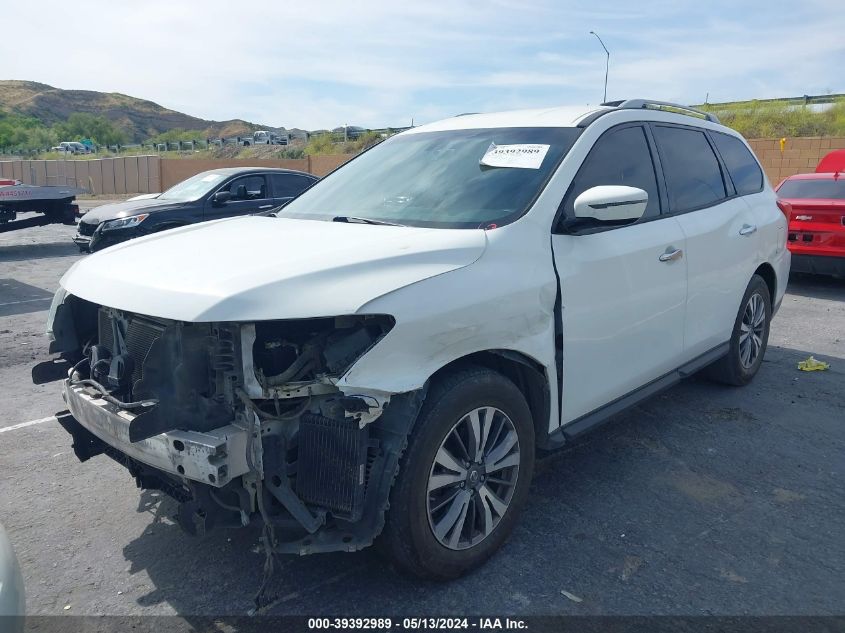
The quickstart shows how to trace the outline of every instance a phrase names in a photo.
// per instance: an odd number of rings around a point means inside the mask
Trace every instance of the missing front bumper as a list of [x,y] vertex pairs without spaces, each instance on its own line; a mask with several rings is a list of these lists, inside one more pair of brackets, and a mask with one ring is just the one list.
[[179,478],[184,478],[221,488],[235,478],[245,474],[250,470],[247,460],[248,432],[245,428],[232,424],[204,432],[172,430],[135,442],[130,441],[130,423],[138,416],[122,410],[100,398],[85,387],[72,385],[66,380],[63,386],[63,395],[71,413],[80,425],[109,446],[137,461]]

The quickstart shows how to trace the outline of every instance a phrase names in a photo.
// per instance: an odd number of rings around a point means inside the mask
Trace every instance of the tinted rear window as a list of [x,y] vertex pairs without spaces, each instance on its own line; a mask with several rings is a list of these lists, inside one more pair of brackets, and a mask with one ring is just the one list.
[[713,140],[726,166],[738,194],[745,195],[760,192],[763,187],[763,174],[756,160],[742,141],[735,137],[720,133],[712,133]]
[[830,179],[798,179],[785,181],[777,191],[778,196],[782,198],[797,199],[832,199],[841,200],[845,199],[845,175],[836,180]]
[[296,174],[272,174],[271,179],[273,186],[273,192],[275,197],[295,197],[310,186],[315,181],[311,178]]
[[671,212],[685,211],[714,204],[727,197],[719,163],[704,133],[700,131],[683,128],[656,126],[654,132],[659,151],[667,188]]

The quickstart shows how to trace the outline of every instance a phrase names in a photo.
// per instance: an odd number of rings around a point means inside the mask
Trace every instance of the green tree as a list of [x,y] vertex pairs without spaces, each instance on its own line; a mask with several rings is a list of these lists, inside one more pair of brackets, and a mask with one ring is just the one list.
[[83,138],[90,138],[99,145],[110,145],[124,143],[126,139],[126,135],[110,121],[104,117],[85,113],[72,113],[65,122],[56,124],[53,129],[57,136],[63,141],[79,140]]
[[334,154],[343,152],[334,145],[331,133],[326,133],[315,136],[312,136],[308,142],[303,152],[308,155]]
[[15,147],[23,145],[26,141],[26,130],[14,124],[14,122],[6,120],[0,120],[0,147]]
[[29,148],[28,139],[30,134],[37,129],[43,129],[43,125],[36,119],[28,117],[0,112],[0,147],[22,147]]
[[50,128],[40,126],[27,130],[26,146],[31,149],[42,150],[48,150],[58,142],[55,132]]

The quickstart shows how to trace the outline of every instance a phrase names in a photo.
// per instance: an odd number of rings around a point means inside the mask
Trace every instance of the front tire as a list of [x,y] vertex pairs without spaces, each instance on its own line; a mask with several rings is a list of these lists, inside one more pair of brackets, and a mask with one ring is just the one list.
[[728,385],[739,386],[747,385],[755,376],[761,365],[766,351],[772,314],[771,298],[767,284],[760,276],[755,274],[752,278],[743,297],[735,322],[728,354],[706,369],[706,373],[711,379]]
[[390,508],[380,543],[382,551],[403,571],[423,578],[444,580],[455,578],[484,563],[504,542],[513,528],[527,497],[534,466],[534,428],[530,411],[523,395],[513,383],[499,373],[480,367],[471,367],[445,376],[433,384],[409,438],[409,443],[390,497]]

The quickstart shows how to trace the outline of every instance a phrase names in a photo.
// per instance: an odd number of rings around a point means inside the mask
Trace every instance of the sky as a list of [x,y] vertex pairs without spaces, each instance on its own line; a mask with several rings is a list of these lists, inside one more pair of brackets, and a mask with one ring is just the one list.
[[570,2],[562,0],[380,0],[234,1],[152,0],[137,1],[41,0],[13,3],[3,9],[4,34],[0,42],[0,78],[33,80],[62,88],[124,93],[199,117],[218,120],[238,118],[267,125],[316,129],[348,125],[376,128],[423,123],[461,113],[559,105],[595,105],[603,98],[606,55],[591,30],[599,34],[610,52],[608,100],[643,97],[687,104],[845,92],[845,15],[840,0],[748,1],[743,0]]

